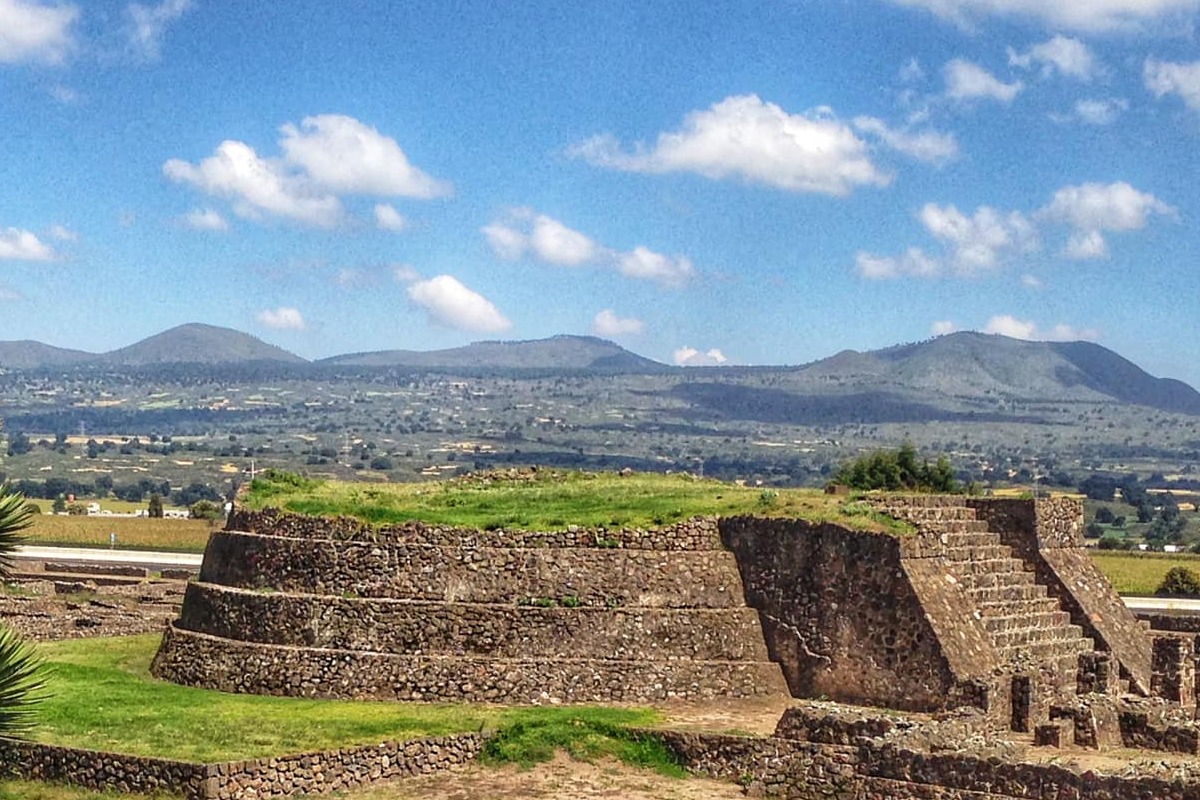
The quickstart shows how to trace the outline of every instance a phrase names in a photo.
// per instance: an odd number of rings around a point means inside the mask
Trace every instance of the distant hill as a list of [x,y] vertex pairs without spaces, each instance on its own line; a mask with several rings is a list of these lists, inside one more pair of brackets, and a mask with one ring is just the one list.
[[545,339],[522,341],[481,341],[463,347],[431,351],[396,350],[350,354],[323,359],[318,364],[372,367],[408,367],[426,369],[547,369],[582,370],[617,373],[657,372],[670,369],[665,365],[635,354],[610,341],[591,336],[559,335]]
[[94,358],[98,362],[111,365],[138,366],[178,363],[217,364],[268,361],[296,364],[306,363],[305,359],[276,346],[270,345],[248,334],[226,328],[196,323],[190,323],[170,329],[123,348],[109,352]]
[[988,395],[1033,401],[1113,400],[1179,413],[1200,414],[1200,392],[1180,381],[1153,377],[1133,363],[1102,346],[1089,342],[1036,342],[973,332],[958,332],[923,342],[861,353],[848,350],[799,370],[818,384],[835,382],[843,388],[886,390],[923,394],[932,402],[935,397],[971,399]]
[[59,348],[30,340],[20,341],[0,341],[0,368],[31,369],[50,367],[66,366],[97,358],[96,354],[83,351]]

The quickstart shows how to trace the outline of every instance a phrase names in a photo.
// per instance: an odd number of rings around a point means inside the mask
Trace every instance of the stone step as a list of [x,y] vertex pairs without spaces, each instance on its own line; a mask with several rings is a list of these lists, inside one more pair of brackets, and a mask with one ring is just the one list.
[[1070,615],[1066,612],[1059,610],[1027,610],[1014,610],[1011,614],[990,616],[985,615],[981,620],[984,628],[990,632],[997,633],[1044,628],[1055,628],[1068,625],[1070,621]]
[[988,533],[988,526],[985,521],[975,520],[905,520],[914,524],[923,531],[951,537],[965,535],[984,533]]
[[1050,601],[1057,607],[1057,601],[1049,597],[1045,586],[1037,583],[1029,584],[981,587],[968,589],[971,596],[979,607],[987,613],[986,609],[999,604],[1010,604],[1015,602],[1034,601]]
[[968,575],[978,575],[982,574],[997,575],[1003,575],[1009,573],[1020,573],[1025,572],[1023,563],[1010,557],[1000,558],[981,558],[977,559],[948,561],[948,571],[956,576],[964,578]]
[[1002,657],[1009,658],[1015,656],[1025,659],[1031,659],[1042,662],[1058,662],[1061,673],[1074,674],[1078,668],[1078,656],[1093,649],[1094,645],[1090,640],[1082,638],[1036,642],[998,649]]
[[1082,630],[1079,626],[1066,624],[1052,627],[1035,627],[1019,628],[992,632],[993,642],[997,648],[1003,651],[1011,648],[1018,649],[1023,649],[1040,644],[1051,642],[1072,642],[1082,640]]
[[1012,558],[1012,548],[1005,545],[988,543],[979,545],[965,546],[951,544],[946,547],[944,552],[946,559],[953,562],[972,561],[989,561]]
[[877,507],[881,512],[893,515],[921,516],[927,518],[956,519],[973,519],[977,516],[974,510],[964,505],[957,504],[943,496],[912,496],[904,498],[903,503],[893,503],[881,502]]
[[942,539],[947,547],[967,547],[978,546],[1001,545],[1001,540],[999,535],[986,529],[986,523],[982,522],[974,523],[985,527],[975,531],[947,532]]
[[977,601],[977,608],[985,618],[1003,617],[1052,612],[1063,612],[1056,599],[1043,595],[1039,597],[1030,597],[1018,599],[985,601],[981,602]]
[[954,575],[957,581],[970,592],[983,588],[985,589],[1034,586],[1036,582],[1033,573],[1023,570],[1012,570],[1004,572],[989,572],[985,570],[978,570]]

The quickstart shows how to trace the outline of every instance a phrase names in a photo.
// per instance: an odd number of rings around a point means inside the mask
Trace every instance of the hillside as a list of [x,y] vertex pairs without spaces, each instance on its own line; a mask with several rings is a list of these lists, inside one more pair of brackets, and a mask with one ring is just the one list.
[[886,391],[920,395],[926,402],[937,403],[938,398],[968,400],[995,397],[1035,401],[1118,401],[1176,413],[1200,415],[1200,392],[1179,381],[1154,377],[1109,349],[1090,342],[1035,342],[972,332],[959,332],[923,342],[862,353],[847,351],[800,369],[797,375],[828,391],[831,383],[846,389]]
[[0,368],[21,369],[34,369],[67,366],[97,358],[95,354],[82,351],[54,347],[40,342],[29,340],[20,341],[0,341]]
[[423,352],[400,350],[361,353],[332,357],[316,363],[343,366],[386,367],[408,367],[426,369],[507,369],[582,370],[606,372],[659,372],[669,367],[633,353],[610,341],[590,336],[560,335],[544,339],[525,341],[480,341],[463,347]]
[[306,362],[301,357],[236,330],[203,324],[191,323],[173,328],[123,348],[98,356],[96,360],[109,365],[134,366],[177,363],[216,364],[270,361],[298,364]]

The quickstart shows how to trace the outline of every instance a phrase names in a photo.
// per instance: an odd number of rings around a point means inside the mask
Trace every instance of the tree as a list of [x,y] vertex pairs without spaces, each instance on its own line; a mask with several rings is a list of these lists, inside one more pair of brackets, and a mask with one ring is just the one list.
[[200,500],[193,503],[189,506],[189,517],[193,519],[200,519],[212,521],[218,521],[223,518],[224,514],[222,507],[215,502],[207,500]]
[[148,516],[151,518],[162,518],[164,514],[163,507],[163,501],[162,496],[157,493],[151,493],[148,504]]
[[[44,681],[41,676],[41,663],[26,646],[21,637],[7,627],[0,626],[0,736],[22,736],[32,725],[34,712],[43,695]],[[32,522],[33,514],[24,496],[11,490],[7,483],[0,486],[0,577],[7,577],[13,569],[13,556],[23,538],[22,533]]]

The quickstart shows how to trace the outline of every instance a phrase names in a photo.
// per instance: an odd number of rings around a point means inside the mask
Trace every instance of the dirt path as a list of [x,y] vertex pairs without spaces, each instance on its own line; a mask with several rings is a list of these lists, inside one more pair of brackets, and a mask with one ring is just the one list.
[[490,768],[477,765],[436,775],[376,786],[340,796],[347,800],[475,800],[480,797],[497,800],[709,800],[731,800],[744,797],[742,788],[735,784],[692,778],[679,779],[660,776],[652,771],[631,768],[609,761],[592,764],[574,761],[563,754],[550,762],[524,771],[514,766]]

